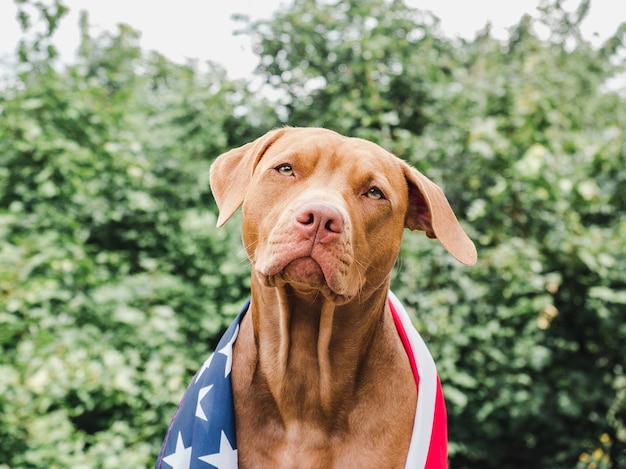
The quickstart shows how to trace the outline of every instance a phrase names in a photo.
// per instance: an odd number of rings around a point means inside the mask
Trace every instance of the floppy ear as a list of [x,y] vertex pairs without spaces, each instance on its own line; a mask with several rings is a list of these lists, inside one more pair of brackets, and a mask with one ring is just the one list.
[[467,265],[473,265],[477,259],[477,252],[474,244],[463,230],[451,208],[441,188],[434,183],[421,173],[408,165],[404,164],[405,175],[409,186],[409,208],[405,222],[405,226],[411,230],[424,230],[429,238],[437,238],[447,251],[460,262]]
[[271,131],[256,140],[238,148],[229,151],[219,156],[210,167],[210,185],[219,210],[219,216],[217,222],[218,227],[222,226],[234,213],[242,203],[255,168],[263,155],[272,144],[288,130],[285,128]]

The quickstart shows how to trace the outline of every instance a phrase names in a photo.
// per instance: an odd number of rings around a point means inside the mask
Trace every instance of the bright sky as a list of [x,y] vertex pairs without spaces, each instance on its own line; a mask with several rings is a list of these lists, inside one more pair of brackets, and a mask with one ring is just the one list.
[[[253,19],[269,18],[276,10],[289,4],[289,0],[229,0],[223,1],[196,0],[63,0],[72,12],[64,19],[54,41],[65,60],[71,60],[78,45],[78,11],[87,8],[94,31],[107,30],[113,31],[118,23],[125,23],[142,32],[141,43],[144,49],[157,50],[173,60],[181,62],[188,58],[217,61],[226,67],[231,78],[249,78],[256,64],[256,58],[252,52],[249,38],[245,36],[233,36],[233,31],[242,26],[232,20],[231,16],[236,13],[248,15]],[[449,35],[470,38],[490,20],[494,28],[494,33],[500,37],[506,37],[506,28],[516,24],[524,13],[535,13],[539,0],[406,0],[409,5],[432,11],[441,18],[443,30]],[[587,37],[592,38],[597,34],[599,41],[614,33],[620,23],[626,21],[626,4],[619,0],[592,0],[591,11],[583,26]],[[16,9],[12,0],[0,0],[0,56],[5,58],[14,50],[21,33],[15,15]],[[578,0],[569,0],[566,4],[578,5]]]

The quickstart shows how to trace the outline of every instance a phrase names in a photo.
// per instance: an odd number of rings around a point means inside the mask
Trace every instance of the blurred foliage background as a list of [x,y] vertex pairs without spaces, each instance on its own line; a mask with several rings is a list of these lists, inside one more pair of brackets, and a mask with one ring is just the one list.
[[[396,0],[296,0],[266,21],[244,22],[242,27],[254,41],[259,60],[257,75],[281,92],[271,99],[252,91],[248,82],[230,80],[219,64],[177,64],[138,46],[138,32],[126,26],[94,37],[85,14],[81,20],[82,41],[75,63],[61,63],[50,38],[67,11],[62,1],[16,0],[24,36],[17,52],[17,68],[3,71],[0,97],[0,468],[150,468],[183,389],[248,295],[248,270],[236,221],[216,230],[216,211],[208,183],[208,168],[215,157],[280,125],[321,126],[373,140],[415,165],[442,186],[479,251],[479,263],[470,269],[456,264],[437,243],[407,232],[392,286],[409,307],[437,362],[448,401],[451,468],[556,468],[597,469],[626,467],[626,154],[625,25],[598,48],[581,36],[579,26],[590,5],[582,0],[575,11],[563,8],[561,0],[544,0],[539,19],[521,18],[506,40],[495,40],[487,27],[472,40],[452,39],[441,34],[436,17]],[[538,25],[550,34],[537,35]]]

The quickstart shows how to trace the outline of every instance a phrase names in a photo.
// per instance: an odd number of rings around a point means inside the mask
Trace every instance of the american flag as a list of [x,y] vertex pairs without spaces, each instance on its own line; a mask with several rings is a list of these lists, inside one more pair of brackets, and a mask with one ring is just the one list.
[[[236,469],[238,464],[235,434],[235,418],[231,385],[232,352],[242,318],[249,306],[249,300],[220,340],[215,352],[205,362],[193,378],[172,419],[154,469]],[[417,403],[412,437],[405,469],[445,469],[447,465],[447,426],[445,405],[441,385],[434,362],[423,340],[412,324],[409,315],[393,293],[389,291],[389,306],[400,337],[407,352],[416,382],[419,397]]]

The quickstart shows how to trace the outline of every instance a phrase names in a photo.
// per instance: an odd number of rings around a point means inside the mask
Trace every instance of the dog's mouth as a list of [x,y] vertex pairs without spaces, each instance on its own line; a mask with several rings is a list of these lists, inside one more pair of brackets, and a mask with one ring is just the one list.
[[265,285],[271,287],[278,287],[284,285],[289,285],[294,289],[298,291],[320,293],[336,303],[344,303],[350,300],[354,295],[346,291],[341,281],[339,281],[336,275],[327,275],[322,266],[313,256],[304,256],[293,259],[288,262],[281,268],[262,275]]
[[302,283],[312,286],[322,286],[328,284],[322,268],[318,262],[313,258],[308,256],[295,259],[287,264],[283,269],[282,274],[285,280],[289,282]]

